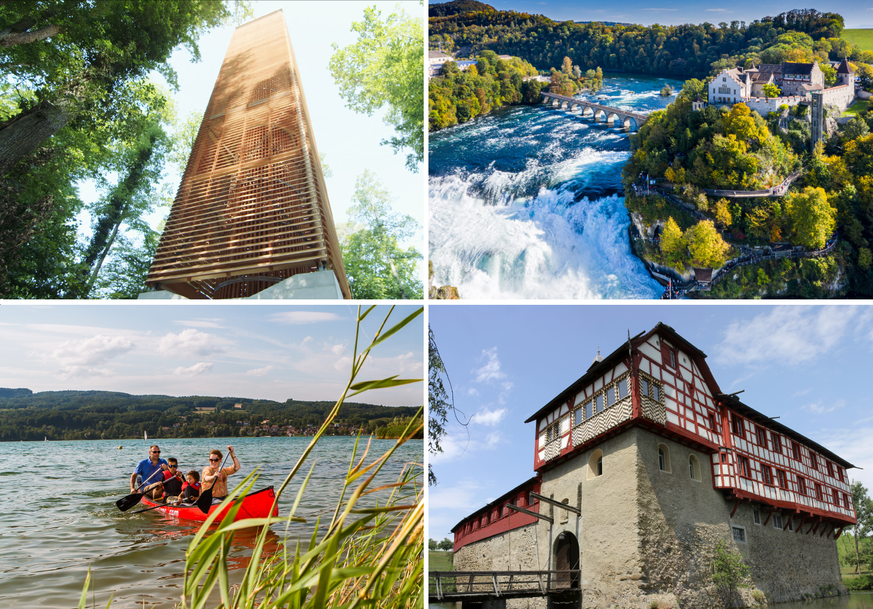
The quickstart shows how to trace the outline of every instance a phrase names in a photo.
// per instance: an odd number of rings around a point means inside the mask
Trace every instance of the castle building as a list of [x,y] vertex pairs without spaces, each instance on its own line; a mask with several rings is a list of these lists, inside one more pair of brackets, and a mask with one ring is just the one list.
[[[855,98],[854,75],[847,61],[843,59],[837,70],[837,82],[833,87],[825,88],[824,75],[817,61],[806,63],[783,62],[779,64],[770,64],[752,65],[749,69],[737,68],[723,70],[710,81],[708,88],[709,102],[716,105],[744,103],[764,116],[768,111],[774,111],[781,105],[793,106],[802,103],[809,103],[811,91],[823,91],[823,104],[836,106],[843,112]],[[781,96],[774,98],[766,98],[763,87],[768,84],[777,85],[781,90]]]
[[[853,464],[720,389],[707,364],[706,355],[665,324],[660,324],[624,343],[605,358],[598,355],[585,374],[525,420],[533,425],[533,477],[463,519],[453,529],[455,571],[531,571],[580,569],[580,577],[566,583],[581,592],[581,607],[648,607],[652,604],[699,607],[719,605],[710,567],[720,542],[739,552],[750,569],[752,587],[739,589],[744,604],[752,604],[757,589],[775,603],[843,591],[835,541],[844,528],[856,522],[847,472]],[[580,515],[536,499],[537,494],[576,509]]]
[[157,290],[140,297],[213,299],[236,298],[351,298],[316,144],[297,65],[281,9],[245,24],[235,29],[211,96],[145,284]]

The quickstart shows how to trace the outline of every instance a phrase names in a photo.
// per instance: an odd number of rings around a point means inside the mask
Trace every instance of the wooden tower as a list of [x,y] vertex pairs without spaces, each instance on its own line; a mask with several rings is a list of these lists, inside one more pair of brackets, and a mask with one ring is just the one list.
[[344,299],[351,297],[300,77],[281,9],[238,27],[232,37],[150,271],[146,284],[190,298],[240,298],[250,296],[295,275],[332,270]]

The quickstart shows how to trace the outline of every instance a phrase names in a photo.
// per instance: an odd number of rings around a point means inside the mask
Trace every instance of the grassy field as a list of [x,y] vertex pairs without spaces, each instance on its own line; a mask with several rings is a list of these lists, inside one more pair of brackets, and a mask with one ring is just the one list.
[[844,29],[841,37],[848,42],[857,45],[862,50],[868,50],[873,51],[873,29]]
[[869,101],[865,100],[858,100],[854,103],[843,112],[842,116],[857,116],[864,111],[867,110]]
[[429,551],[429,565],[428,567],[429,571],[453,571],[452,560],[452,552],[436,551]]

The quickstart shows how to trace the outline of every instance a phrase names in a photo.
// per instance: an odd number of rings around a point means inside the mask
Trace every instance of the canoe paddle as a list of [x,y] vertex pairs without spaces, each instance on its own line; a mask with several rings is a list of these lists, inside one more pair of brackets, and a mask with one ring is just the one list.
[[[197,507],[205,514],[207,514],[212,504],[212,490],[217,480],[213,478],[213,482],[209,489],[204,490],[196,502]],[[216,476],[220,476],[228,456],[230,456],[230,452],[228,452],[221,464],[218,475]]]
[[144,482],[140,486],[137,491],[122,498],[117,501],[116,505],[122,512],[126,511],[139,503],[144,493],[138,491],[145,487],[148,483],[158,472],[162,472],[162,469],[158,469]]

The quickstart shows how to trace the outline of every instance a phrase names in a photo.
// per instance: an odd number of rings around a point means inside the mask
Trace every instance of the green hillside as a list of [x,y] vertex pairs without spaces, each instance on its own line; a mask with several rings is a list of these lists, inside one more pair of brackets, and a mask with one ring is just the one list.
[[863,51],[873,51],[873,29],[844,29],[841,34],[841,38],[852,44],[856,45]]

